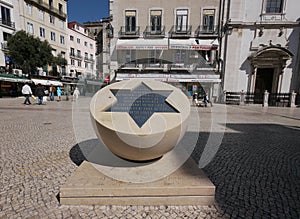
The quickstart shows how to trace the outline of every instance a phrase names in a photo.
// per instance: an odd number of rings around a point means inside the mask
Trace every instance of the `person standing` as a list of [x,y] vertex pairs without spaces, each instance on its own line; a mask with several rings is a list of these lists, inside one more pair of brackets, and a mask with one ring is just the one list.
[[58,98],[58,101],[61,101],[61,98],[62,92],[60,88],[61,87],[57,87],[57,90],[56,90]]
[[50,101],[54,101],[54,97],[56,89],[53,85],[54,84],[51,84],[49,90]]
[[29,99],[32,94],[32,91],[30,86],[29,85],[27,81],[24,86],[22,88],[22,93],[25,97],[25,98],[24,104],[28,105],[31,104],[30,99]]
[[43,102],[43,97],[45,93],[44,88],[40,83],[39,83],[36,89],[35,94],[38,98],[38,103],[40,106]]
[[73,100],[77,101],[78,98],[80,94],[79,89],[76,87],[73,93]]

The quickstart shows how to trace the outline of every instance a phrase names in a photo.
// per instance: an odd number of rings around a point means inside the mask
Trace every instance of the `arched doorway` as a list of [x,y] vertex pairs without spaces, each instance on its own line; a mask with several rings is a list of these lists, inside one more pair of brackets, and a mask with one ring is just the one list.
[[271,93],[281,93],[282,79],[286,65],[287,60],[291,59],[293,55],[290,51],[280,46],[270,45],[260,49],[250,56],[248,58],[251,64],[252,70],[248,86],[248,91],[255,94],[257,96],[261,96],[266,90]]

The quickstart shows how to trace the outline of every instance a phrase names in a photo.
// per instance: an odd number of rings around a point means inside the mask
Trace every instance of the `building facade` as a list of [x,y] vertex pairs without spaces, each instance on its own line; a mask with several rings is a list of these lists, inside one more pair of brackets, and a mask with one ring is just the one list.
[[256,95],[263,94],[266,90],[270,93],[288,93],[294,91],[300,92],[299,61],[299,35],[300,31],[299,24],[299,1],[295,0],[256,0],[250,1],[226,0],[221,7],[224,13],[224,23],[222,47],[223,73],[222,77],[224,90],[235,92],[246,91]]
[[[20,29],[18,30],[24,30],[28,33],[40,38],[40,40],[47,40],[52,48],[52,54],[55,56],[61,55],[64,58],[66,58],[67,52],[67,0],[18,0],[19,15]],[[59,77],[67,72],[66,71],[65,67],[57,66],[44,66],[41,68],[39,68],[38,74],[42,76],[54,76]]]
[[[96,69],[96,63],[95,59],[96,49],[96,42],[93,38],[89,36],[89,30],[83,25],[77,22],[69,22],[68,25],[68,56],[67,58],[68,64],[66,77],[74,78],[78,78],[82,85],[87,85],[87,81],[93,80],[95,79],[99,79],[99,75]],[[95,92],[90,88],[84,86],[84,88],[88,89],[88,92]]]
[[1,0],[0,3],[1,10],[0,25],[0,40],[1,44],[0,57],[0,68],[1,72],[8,72],[9,65],[10,61],[8,57],[6,57],[4,53],[7,47],[7,40],[9,36],[13,35],[14,32],[18,29],[19,29],[18,14],[19,10],[18,6],[17,1],[13,0]]
[[89,29],[89,36],[95,40],[96,42],[96,51],[95,56],[96,66],[96,70],[100,80],[103,81],[104,77],[103,68],[103,57],[105,49],[105,45],[103,43],[103,24],[101,21],[98,21],[94,22],[85,22],[83,25],[87,28]]
[[183,0],[167,1],[154,0],[150,1],[131,0],[127,1],[118,0],[110,1],[110,17],[112,18],[111,27],[106,29],[113,32],[110,39],[110,56],[109,65],[110,79],[118,81],[136,77],[141,78],[151,78],[171,83],[178,87],[190,97],[195,93],[208,93],[210,97],[217,98],[220,91],[220,78],[218,61],[219,53],[218,31],[219,15],[219,0],[213,0],[208,2],[203,0],[193,0],[187,1]]

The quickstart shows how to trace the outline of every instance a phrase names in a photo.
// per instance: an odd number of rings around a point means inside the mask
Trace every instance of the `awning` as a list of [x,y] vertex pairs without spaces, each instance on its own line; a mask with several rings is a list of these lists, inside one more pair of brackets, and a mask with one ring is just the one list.
[[174,49],[193,50],[210,50],[217,49],[219,44],[217,40],[218,39],[197,39],[194,38],[190,39],[170,39],[169,49]]
[[31,79],[31,80],[35,85],[40,84],[46,86],[50,86],[52,84],[54,86],[63,86],[63,83],[59,81],[49,80],[35,79]]
[[19,78],[13,77],[4,77],[0,76],[0,81],[15,82],[22,82],[20,83],[32,82],[28,79]]
[[104,83],[101,81],[100,81],[86,80],[86,83],[90,85],[95,85],[102,86]]
[[160,81],[173,82],[202,82],[219,83],[221,82],[220,75],[216,74],[192,74],[188,75],[184,74],[141,74],[121,73],[118,73],[116,79],[117,81],[126,80],[133,78],[149,78]]
[[166,39],[119,39],[117,40],[116,49],[119,50],[132,50],[130,49],[139,50],[167,50],[168,48],[168,40]]

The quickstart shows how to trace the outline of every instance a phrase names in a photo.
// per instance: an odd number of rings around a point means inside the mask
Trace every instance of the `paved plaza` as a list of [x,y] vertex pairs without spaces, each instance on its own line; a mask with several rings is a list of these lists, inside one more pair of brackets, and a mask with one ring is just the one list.
[[252,105],[246,106],[233,106],[215,105],[211,108],[198,108],[201,125],[201,130],[197,144],[192,155],[193,159],[198,162],[206,151],[207,142],[215,136],[210,132],[215,132],[211,127],[211,122],[214,118],[219,124],[219,132],[216,136],[220,137],[221,143],[212,159],[203,169],[207,175],[216,187],[216,204],[211,206],[71,206],[61,205],[59,201],[59,195],[60,188],[77,168],[83,159],[79,149],[73,127],[72,106],[75,102],[71,101],[49,102],[45,105],[34,104],[27,106],[22,104],[23,98],[1,98],[0,103],[1,156],[0,163],[0,218],[300,218],[300,108],[264,108]]

